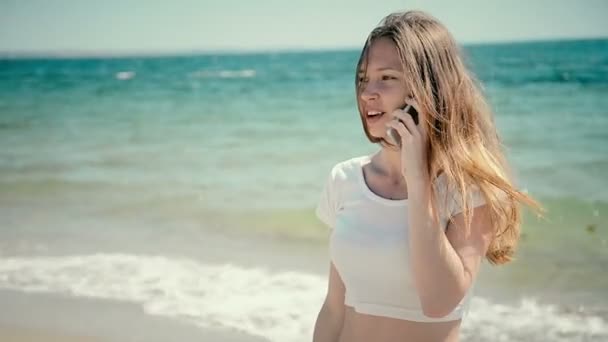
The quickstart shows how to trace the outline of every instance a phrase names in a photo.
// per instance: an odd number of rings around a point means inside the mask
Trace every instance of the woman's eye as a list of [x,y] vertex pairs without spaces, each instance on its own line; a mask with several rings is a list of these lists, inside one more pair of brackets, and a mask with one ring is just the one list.
[[393,80],[397,78],[395,77],[386,75],[382,77],[382,80]]
[[368,79],[364,77],[360,77],[359,76],[358,81],[364,83],[362,82],[367,82]]

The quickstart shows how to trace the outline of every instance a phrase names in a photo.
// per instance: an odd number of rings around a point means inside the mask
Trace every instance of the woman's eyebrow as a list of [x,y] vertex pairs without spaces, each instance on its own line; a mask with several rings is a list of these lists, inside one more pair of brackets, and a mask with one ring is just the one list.
[[[381,67],[373,69],[368,69],[366,70],[379,71],[389,71],[402,72],[402,71],[397,69],[393,67]],[[361,70],[359,70],[358,73],[361,74],[364,72]]]

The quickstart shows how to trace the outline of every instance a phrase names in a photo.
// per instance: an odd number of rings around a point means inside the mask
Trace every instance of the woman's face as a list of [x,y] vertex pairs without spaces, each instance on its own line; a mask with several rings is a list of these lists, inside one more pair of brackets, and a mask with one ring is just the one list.
[[395,44],[388,38],[383,37],[374,41],[369,48],[367,57],[367,61],[363,60],[363,66],[367,62],[366,74],[364,75],[359,71],[358,77],[360,81],[360,92],[358,100],[361,108],[361,113],[366,121],[368,128],[370,134],[375,137],[385,137],[387,128],[385,124],[392,119],[391,113],[395,110],[404,106],[406,96],[408,93],[406,89],[403,68]]

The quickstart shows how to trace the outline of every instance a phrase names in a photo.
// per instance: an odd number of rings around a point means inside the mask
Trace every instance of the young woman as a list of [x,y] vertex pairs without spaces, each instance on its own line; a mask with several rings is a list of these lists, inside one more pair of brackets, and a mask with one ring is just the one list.
[[[330,265],[328,291],[315,325],[313,342],[458,341],[460,323],[466,312],[482,258],[494,264],[503,264],[511,260],[519,235],[521,202],[538,209],[534,200],[516,189],[512,183],[491,113],[473,77],[464,65],[457,45],[445,27],[430,15],[417,11],[389,14],[370,34],[363,48],[357,67],[356,92],[359,111],[364,130],[370,142],[380,144],[381,148],[374,154],[352,158],[336,164],[331,171],[316,210],[317,217],[331,228],[330,245]],[[415,109],[419,115],[412,115],[412,110],[407,105]]]

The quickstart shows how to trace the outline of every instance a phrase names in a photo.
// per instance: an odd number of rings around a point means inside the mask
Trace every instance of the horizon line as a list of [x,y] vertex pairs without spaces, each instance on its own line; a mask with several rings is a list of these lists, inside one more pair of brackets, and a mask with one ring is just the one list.
[[[143,58],[166,57],[182,57],[212,55],[235,55],[258,54],[285,53],[308,53],[321,52],[354,51],[360,50],[362,46],[355,46],[343,45],[345,46],[327,47],[320,46],[316,47],[305,46],[297,47],[239,48],[199,49],[153,50],[126,51],[118,50],[79,50],[43,51],[30,51],[26,50],[18,51],[4,51],[0,50],[0,59],[51,59],[96,58]],[[553,42],[608,40],[608,36],[588,36],[586,37],[540,38],[505,40],[467,42],[459,43],[460,46],[464,47],[519,44]]]

